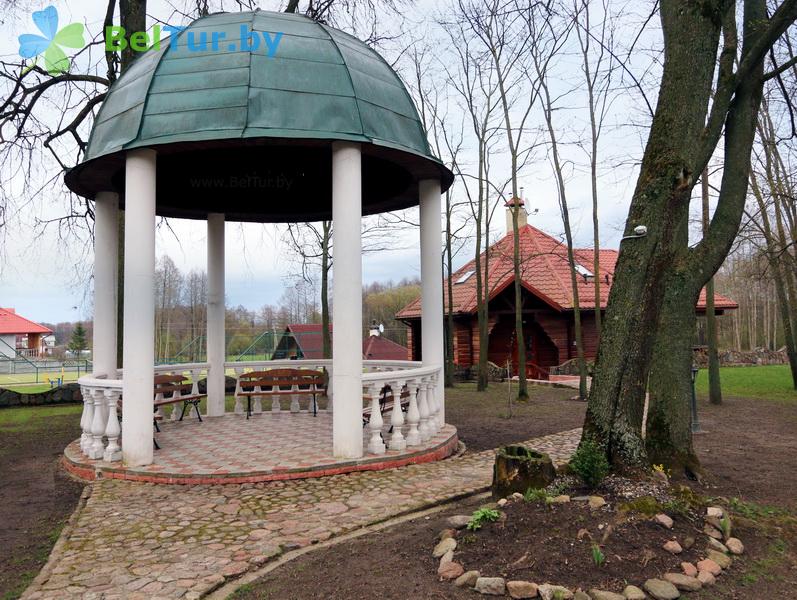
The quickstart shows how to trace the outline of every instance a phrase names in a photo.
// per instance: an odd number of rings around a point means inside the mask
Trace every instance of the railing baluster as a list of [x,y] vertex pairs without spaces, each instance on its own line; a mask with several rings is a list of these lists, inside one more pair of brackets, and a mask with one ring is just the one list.
[[431,435],[429,427],[429,409],[427,401],[427,396],[428,382],[426,377],[422,377],[420,381],[418,395],[419,421],[420,419],[419,430],[420,438],[422,443],[427,441],[430,439]]
[[105,432],[108,442],[103,455],[103,460],[107,462],[113,462],[121,460],[121,448],[119,444],[119,437],[121,433],[117,410],[118,400],[121,393],[116,389],[108,388],[103,391],[108,412],[108,417]]
[[409,393],[409,404],[407,412],[407,422],[409,427],[406,439],[407,446],[418,446],[421,442],[420,434],[418,428],[420,420],[420,416],[417,397],[418,391],[418,385],[415,380],[409,380],[407,384]]
[[88,455],[92,459],[102,459],[104,453],[103,436],[105,432],[107,420],[103,419],[104,414],[103,405],[105,401],[105,397],[102,389],[94,388],[91,393],[94,406],[93,416],[91,429],[92,441]]
[[438,418],[438,414],[439,408],[438,404],[436,378],[433,374],[429,378],[429,383],[427,389],[427,401],[429,409],[428,429],[430,438],[437,434],[440,429]]
[[368,447],[368,452],[372,454],[384,454],[386,449],[384,442],[381,436],[381,432],[383,424],[379,402],[379,395],[380,385],[377,383],[373,383],[368,387],[371,400],[371,412],[369,422],[369,428],[371,435]]
[[401,430],[404,423],[404,417],[401,405],[401,397],[405,381],[401,378],[392,382],[391,389],[392,387],[393,404],[391,418],[391,425],[393,429],[392,435],[389,444],[390,449],[400,451],[405,449],[407,445]]
[[279,386],[272,386],[272,393],[273,391],[272,399],[272,403],[271,410],[272,414],[276,414],[281,411],[280,396],[279,394],[280,390]]
[[83,400],[83,412],[81,418],[81,426],[82,430],[80,446],[83,453],[88,457],[93,440],[91,430],[93,420],[94,408],[94,404],[92,394],[92,389],[86,386],[81,386],[81,392]]

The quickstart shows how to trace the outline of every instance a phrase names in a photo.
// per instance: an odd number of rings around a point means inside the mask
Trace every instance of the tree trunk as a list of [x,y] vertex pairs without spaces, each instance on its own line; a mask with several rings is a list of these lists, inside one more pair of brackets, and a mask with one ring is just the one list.
[[446,312],[447,323],[446,340],[446,366],[444,376],[445,380],[444,383],[445,387],[454,387],[454,371],[455,367],[454,354],[454,331],[453,306],[453,283],[452,279],[453,269],[452,235],[451,222],[451,194],[448,190],[445,195],[446,201],[446,240],[445,251],[446,271],[449,275],[447,280],[448,309]]
[[647,459],[641,432],[644,397],[657,325],[669,267],[675,257],[678,224],[686,219],[691,193],[693,171],[700,155],[719,42],[720,24],[716,16],[689,2],[662,2],[660,11],[665,41],[665,59],[658,101],[626,225],[624,236],[633,236],[635,226],[647,226],[647,235],[622,241],[604,323],[584,428],[584,438],[594,440],[605,449],[608,458],[615,467],[634,467],[646,465]]
[[695,306],[699,292],[695,293],[693,283],[680,273],[675,273],[668,280],[653,352],[649,383],[649,398],[645,440],[648,458],[652,464],[662,464],[674,473],[686,472],[688,476],[698,473],[700,466],[692,444],[690,401],[692,392],[691,368],[693,363],[692,342],[696,325]]
[[328,294],[329,272],[329,246],[331,226],[331,221],[322,221],[321,275],[321,318],[323,358],[331,358],[332,354],[332,350],[331,337],[329,327],[329,307]]
[[[718,352],[718,346],[714,294],[714,279],[710,278],[706,286],[706,328],[708,361],[709,397],[710,403],[718,405],[722,403],[722,396]],[[708,169],[706,166],[701,177],[702,206],[703,218],[703,235],[707,234],[709,226],[709,181]]]

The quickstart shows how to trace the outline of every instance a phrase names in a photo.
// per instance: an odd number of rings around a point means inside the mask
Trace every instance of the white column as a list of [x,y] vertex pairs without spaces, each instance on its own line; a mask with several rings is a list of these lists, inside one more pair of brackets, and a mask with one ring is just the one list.
[[124,314],[123,333],[124,338],[123,361],[123,409],[122,444],[124,465],[139,466],[151,464],[153,460],[154,299],[156,186],[156,153],[148,148],[128,151],[126,159],[125,208]]
[[[441,212],[441,189],[439,180],[424,180],[419,182],[420,210],[420,237],[422,289],[421,294],[422,309],[421,342],[422,366],[436,366],[442,369],[444,362],[444,347],[442,267]],[[439,376],[435,385],[430,385],[429,393],[434,395],[439,410],[438,417],[441,424],[445,422],[443,377]]]
[[212,213],[207,216],[207,261],[208,283],[207,306],[207,360],[209,364],[207,379],[207,415],[212,416],[223,416],[225,411],[225,374],[224,363],[226,359],[225,328],[225,219],[224,214]]
[[106,375],[110,378],[116,378],[117,362],[117,284],[118,254],[118,193],[104,191],[98,193],[95,199],[94,282],[93,361],[93,371],[95,375]]
[[332,146],[332,202],[333,224],[333,364],[332,375],[335,405],[333,413],[333,455],[338,458],[360,458],[363,454],[362,409],[362,284],[361,245],[362,186],[361,179],[361,153],[358,143],[336,142]]

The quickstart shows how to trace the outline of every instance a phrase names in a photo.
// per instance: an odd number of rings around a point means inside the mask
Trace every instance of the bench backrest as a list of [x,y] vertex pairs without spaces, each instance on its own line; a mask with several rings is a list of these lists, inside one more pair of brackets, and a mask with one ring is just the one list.
[[190,394],[193,388],[193,384],[188,379],[182,375],[154,375],[154,394],[173,394],[178,392],[182,395]]
[[274,387],[291,387],[295,385],[303,387],[311,386],[322,387],[326,384],[325,375],[322,371],[304,369],[279,368],[261,371],[256,371],[240,374],[239,381],[241,387],[249,388],[257,386],[268,389]]

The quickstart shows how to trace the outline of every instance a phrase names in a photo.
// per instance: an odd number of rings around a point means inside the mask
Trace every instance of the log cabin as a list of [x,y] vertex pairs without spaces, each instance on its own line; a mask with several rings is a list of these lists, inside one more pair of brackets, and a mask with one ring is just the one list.
[[[528,224],[525,210],[522,205],[519,214],[519,239],[521,259],[523,329],[526,352],[526,376],[533,379],[548,379],[552,370],[576,357],[573,298],[566,243]],[[488,360],[503,368],[510,363],[513,375],[519,372],[517,345],[515,333],[515,316],[512,219],[511,210],[506,208],[507,234],[490,246],[481,256],[482,270],[487,260],[489,297],[488,310]],[[448,295],[448,281],[444,282],[445,311],[452,310],[454,324],[454,363],[459,371],[467,370],[477,364],[481,340],[478,327],[475,261],[470,261],[452,274],[453,292],[451,302]],[[594,273],[593,249],[575,249],[575,255],[584,350],[587,360],[595,360],[599,338],[595,316],[595,281],[600,279],[600,311],[604,313],[612,282],[618,251],[614,249],[600,249],[599,254],[600,269]],[[419,297],[397,313],[396,318],[408,326],[408,359],[420,361],[421,319],[421,303]],[[720,315],[739,306],[731,300],[715,293],[715,313]],[[705,315],[706,299],[703,289],[696,307],[698,315]]]

